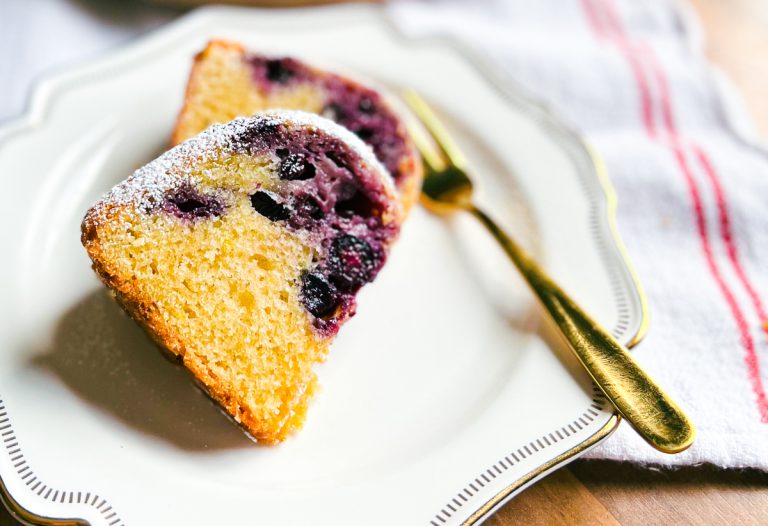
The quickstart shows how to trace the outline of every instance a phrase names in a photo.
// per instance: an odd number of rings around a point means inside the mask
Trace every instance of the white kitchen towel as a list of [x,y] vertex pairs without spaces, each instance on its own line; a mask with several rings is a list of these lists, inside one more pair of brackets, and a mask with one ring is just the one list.
[[[449,33],[485,52],[508,77],[553,108],[588,137],[605,159],[620,200],[619,227],[650,299],[651,331],[635,352],[639,360],[690,412],[700,432],[696,444],[685,454],[667,457],[650,449],[625,426],[590,455],[594,457],[659,464],[693,464],[707,462],[726,467],[755,467],[768,471],[768,335],[762,328],[768,307],[768,160],[747,130],[749,121],[735,94],[723,90],[702,55],[699,31],[681,6],[670,0],[458,0],[393,3],[389,10],[403,29],[416,34]],[[0,121],[21,113],[33,79],[44,71],[88,58],[176,16],[180,12],[117,0],[96,3],[61,0],[0,0]]]
[[670,0],[493,0],[471,1],[397,2],[390,7],[397,22],[411,34],[450,33],[487,54],[499,69],[534,96],[546,102],[589,139],[605,160],[619,199],[618,225],[649,297],[652,328],[635,352],[640,362],[688,410],[699,431],[693,448],[673,457],[652,450],[624,423],[613,437],[588,454],[592,457],[665,465],[709,463],[725,467],[751,467],[768,470],[768,261],[768,158],[744,124],[750,122],[737,98],[714,73],[702,54],[701,34],[687,7]]

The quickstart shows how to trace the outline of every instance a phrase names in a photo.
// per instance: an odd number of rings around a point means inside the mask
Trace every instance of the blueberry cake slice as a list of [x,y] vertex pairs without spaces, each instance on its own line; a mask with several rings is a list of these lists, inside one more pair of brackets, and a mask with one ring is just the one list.
[[97,273],[128,313],[145,327],[151,336],[187,367],[215,400],[259,441],[275,444],[301,425],[316,382],[313,365],[323,360],[339,327],[354,313],[356,292],[378,274],[399,231],[403,213],[390,177],[369,149],[349,131],[317,115],[293,111],[274,111],[217,125],[165,153],[120,184],[87,212],[82,224],[82,240]]
[[231,42],[213,40],[195,59],[188,83],[185,101],[171,140],[176,144],[198,133],[213,123],[226,122],[238,116],[247,116],[261,110],[276,108],[296,109],[320,114],[335,121],[350,130],[372,147],[378,158],[391,174],[406,210],[414,203],[420,191],[422,170],[418,155],[404,125],[390,104],[376,91],[347,78],[312,67],[296,59],[285,57],[270,57],[248,52],[241,45]]

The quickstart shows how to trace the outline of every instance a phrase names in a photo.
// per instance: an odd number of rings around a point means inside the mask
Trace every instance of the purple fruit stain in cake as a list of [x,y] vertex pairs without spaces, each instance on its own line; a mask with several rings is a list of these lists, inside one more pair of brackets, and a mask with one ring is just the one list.
[[[378,217],[387,206],[388,198],[371,171],[359,167],[361,160],[358,154],[352,150],[340,139],[323,134],[297,132],[278,125],[263,132],[263,121],[258,121],[238,135],[234,143],[235,149],[247,151],[253,154],[272,152],[278,163],[278,173],[283,183],[277,192],[283,196],[282,202],[288,204],[294,213],[289,218],[294,227],[302,229],[311,227],[314,223],[304,220],[326,218],[326,224],[337,222],[340,218],[353,216]],[[292,202],[300,198],[305,202],[297,204]],[[306,212],[308,217],[304,217],[302,212]]]
[[316,272],[306,272],[302,275],[301,282],[301,293],[300,297],[303,304],[306,309],[315,316],[319,318],[324,318],[333,314],[339,305],[339,299],[335,289],[323,274]]
[[346,156],[341,152],[326,151],[325,154],[326,158],[328,159],[338,167],[343,168],[348,170],[350,167],[350,162],[347,156]]
[[321,206],[315,198],[309,195],[295,197],[293,204],[294,214],[297,219],[304,219],[308,218],[315,221],[319,221],[325,217],[325,213]]
[[375,254],[370,245],[365,241],[349,234],[342,234],[333,239],[331,244],[327,262],[331,280],[339,289],[346,291],[356,291],[363,285],[373,279],[379,267],[379,258]]
[[225,207],[222,201],[215,196],[203,194],[198,191],[194,188],[188,185],[182,185],[166,195],[164,203],[162,205],[163,210],[185,220],[194,220],[221,216],[224,211]]
[[375,113],[376,109],[376,105],[372,99],[366,96],[363,96],[358,103],[358,108],[361,112],[369,115]]
[[250,67],[254,81],[263,89],[269,92],[275,87],[289,85],[298,82],[305,81],[311,78],[311,72],[305,65],[294,59],[287,57],[274,57],[270,58],[259,55],[250,55],[245,59]]
[[323,115],[346,127],[371,146],[379,159],[397,182],[403,174],[400,163],[407,154],[405,132],[400,126],[397,118],[382,101],[379,94],[362,86],[331,74],[323,84],[327,95],[327,101],[323,111]]
[[251,205],[255,211],[272,221],[279,221],[288,219],[290,216],[290,212],[286,206],[276,201],[274,197],[268,193],[263,191],[258,191],[250,196]]
[[255,83],[268,94],[277,89],[288,87],[298,84],[312,84],[325,93],[326,100],[321,114],[347,128],[371,146],[379,159],[397,183],[409,168],[400,166],[401,160],[408,157],[406,134],[397,117],[382,100],[378,93],[359,84],[339,76],[316,71],[299,61],[288,57],[267,57],[259,55],[248,55],[245,60],[249,66]]
[[249,152],[255,154],[269,149],[274,143],[278,141],[281,134],[279,124],[269,119],[265,119],[257,121],[242,131],[233,141],[236,150]]

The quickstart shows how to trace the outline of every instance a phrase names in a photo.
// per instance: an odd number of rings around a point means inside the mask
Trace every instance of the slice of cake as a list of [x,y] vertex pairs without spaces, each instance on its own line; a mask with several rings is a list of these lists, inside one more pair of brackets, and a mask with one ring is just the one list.
[[323,360],[338,328],[354,313],[356,292],[378,274],[399,231],[402,212],[391,178],[369,149],[354,134],[324,118],[302,112],[276,111],[217,125],[165,153],[120,184],[87,212],[82,224],[82,240],[97,273],[129,314],[190,370],[214,399],[258,440],[275,444],[301,425],[316,381],[312,366]]
[[390,104],[376,91],[347,78],[315,68],[293,58],[266,56],[247,52],[240,44],[223,41],[212,41],[195,59],[188,83],[185,101],[172,137],[174,145],[195,135],[212,124],[226,122],[238,116],[247,116],[261,110],[276,108],[296,109],[320,114],[335,121],[350,130],[372,147],[378,158],[391,174],[406,210],[414,203],[420,191],[422,168],[417,153],[404,125]]

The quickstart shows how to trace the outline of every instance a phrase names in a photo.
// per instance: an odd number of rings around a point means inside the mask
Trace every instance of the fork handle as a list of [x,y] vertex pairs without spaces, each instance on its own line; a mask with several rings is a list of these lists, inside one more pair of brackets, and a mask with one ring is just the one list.
[[692,423],[680,408],[650,377],[633,358],[627,349],[623,346],[576,304],[514,240],[505,234],[499,226],[481,210],[473,205],[468,209],[493,235],[522,274],[557,326],[574,353],[596,383],[619,412],[650,445],[665,453],[678,453],[688,448],[694,440],[695,430]]

